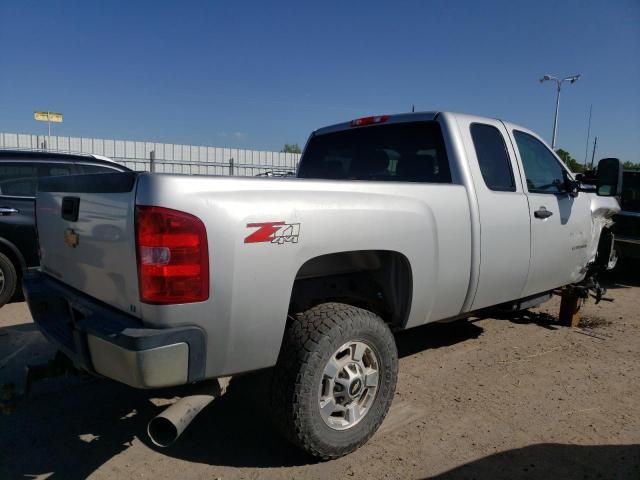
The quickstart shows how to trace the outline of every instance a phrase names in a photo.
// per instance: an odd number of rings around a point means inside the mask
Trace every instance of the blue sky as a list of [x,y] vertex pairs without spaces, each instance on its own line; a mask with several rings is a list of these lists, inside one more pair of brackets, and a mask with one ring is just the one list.
[[584,159],[589,104],[593,104],[592,136],[599,136],[597,157],[614,156],[640,163],[640,4],[639,0],[581,1],[330,1],[316,2],[244,1],[116,2],[1,0],[0,5],[0,131],[42,133],[47,126],[32,119],[33,110],[54,110],[64,113],[66,122],[54,129],[59,134],[269,149],[279,149],[285,143],[304,143],[311,129],[369,114],[404,112],[414,104],[417,110],[451,110],[500,117],[531,128],[550,141],[555,95],[553,84],[536,81],[545,73],[560,75],[582,73],[584,79],[562,89],[558,145],[580,160]]

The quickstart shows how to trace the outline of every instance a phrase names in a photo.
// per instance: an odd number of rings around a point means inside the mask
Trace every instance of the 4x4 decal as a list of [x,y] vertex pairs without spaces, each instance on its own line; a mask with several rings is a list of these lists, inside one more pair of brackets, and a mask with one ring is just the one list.
[[300,223],[293,223],[289,224],[282,221],[275,222],[253,223],[247,224],[247,228],[258,228],[244,239],[244,243],[264,243],[266,242],[275,244],[294,243],[298,243],[300,228]]

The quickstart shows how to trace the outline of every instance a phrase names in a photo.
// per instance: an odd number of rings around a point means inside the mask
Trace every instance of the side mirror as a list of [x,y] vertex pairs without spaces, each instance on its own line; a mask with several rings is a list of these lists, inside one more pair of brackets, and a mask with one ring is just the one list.
[[596,179],[597,177],[597,195],[602,196],[618,196],[621,194],[622,190],[623,166],[621,161],[616,158],[606,158],[599,161],[598,165]]

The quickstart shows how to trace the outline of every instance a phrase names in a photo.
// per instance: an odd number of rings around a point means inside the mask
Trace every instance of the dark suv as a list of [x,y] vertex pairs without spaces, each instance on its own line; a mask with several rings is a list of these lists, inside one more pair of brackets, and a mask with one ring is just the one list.
[[625,171],[623,175],[623,189],[620,202],[622,211],[614,217],[615,225],[614,223],[615,243],[619,256],[623,259],[640,259],[640,171]]
[[31,151],[0,150],[0,307],[13,298],[25,269],[38,266],[39,262],[38,245],[35,224],[34,212],[35,196],[39,179],[44,177],[79,174],[94,174],[129,171],[129,169],[103,157]]

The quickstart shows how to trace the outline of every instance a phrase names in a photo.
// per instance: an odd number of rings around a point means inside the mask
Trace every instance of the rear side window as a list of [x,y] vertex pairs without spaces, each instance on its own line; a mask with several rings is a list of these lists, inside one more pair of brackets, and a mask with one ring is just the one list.
[[423,121],[380,125],[365,127],[358,127],[332,133],[317,135],[311,138],[301,160],[298,174],[300,178],[390,181],[442,183],[451,183],[451,175],[441,130],[439,124],[434,121]]
[[120,171],[113,168],[104,166],[94,165],[88,165],[82,164],[78,166],[81,168],[82,173],[86,174],[105,173],[112,173]]
[[516,141],[524,169],[528,191],[532,193],[540,193],[553,194],[565,192],[565,171],[557,159],[545,145],[534,137],[526,133],[520,131],[514,130],[513,134]]
[[503,137],[497,128],[489,125],[476,123],[471,125],[470,130],[483,179],[488,188],[495,191],[516,191],[515,183],[510,160]]
[[2,162],[0,165],[0,195],[15,196],[35,196],[37,185],[37,167],[35,164],[21,163],[8,163]]

